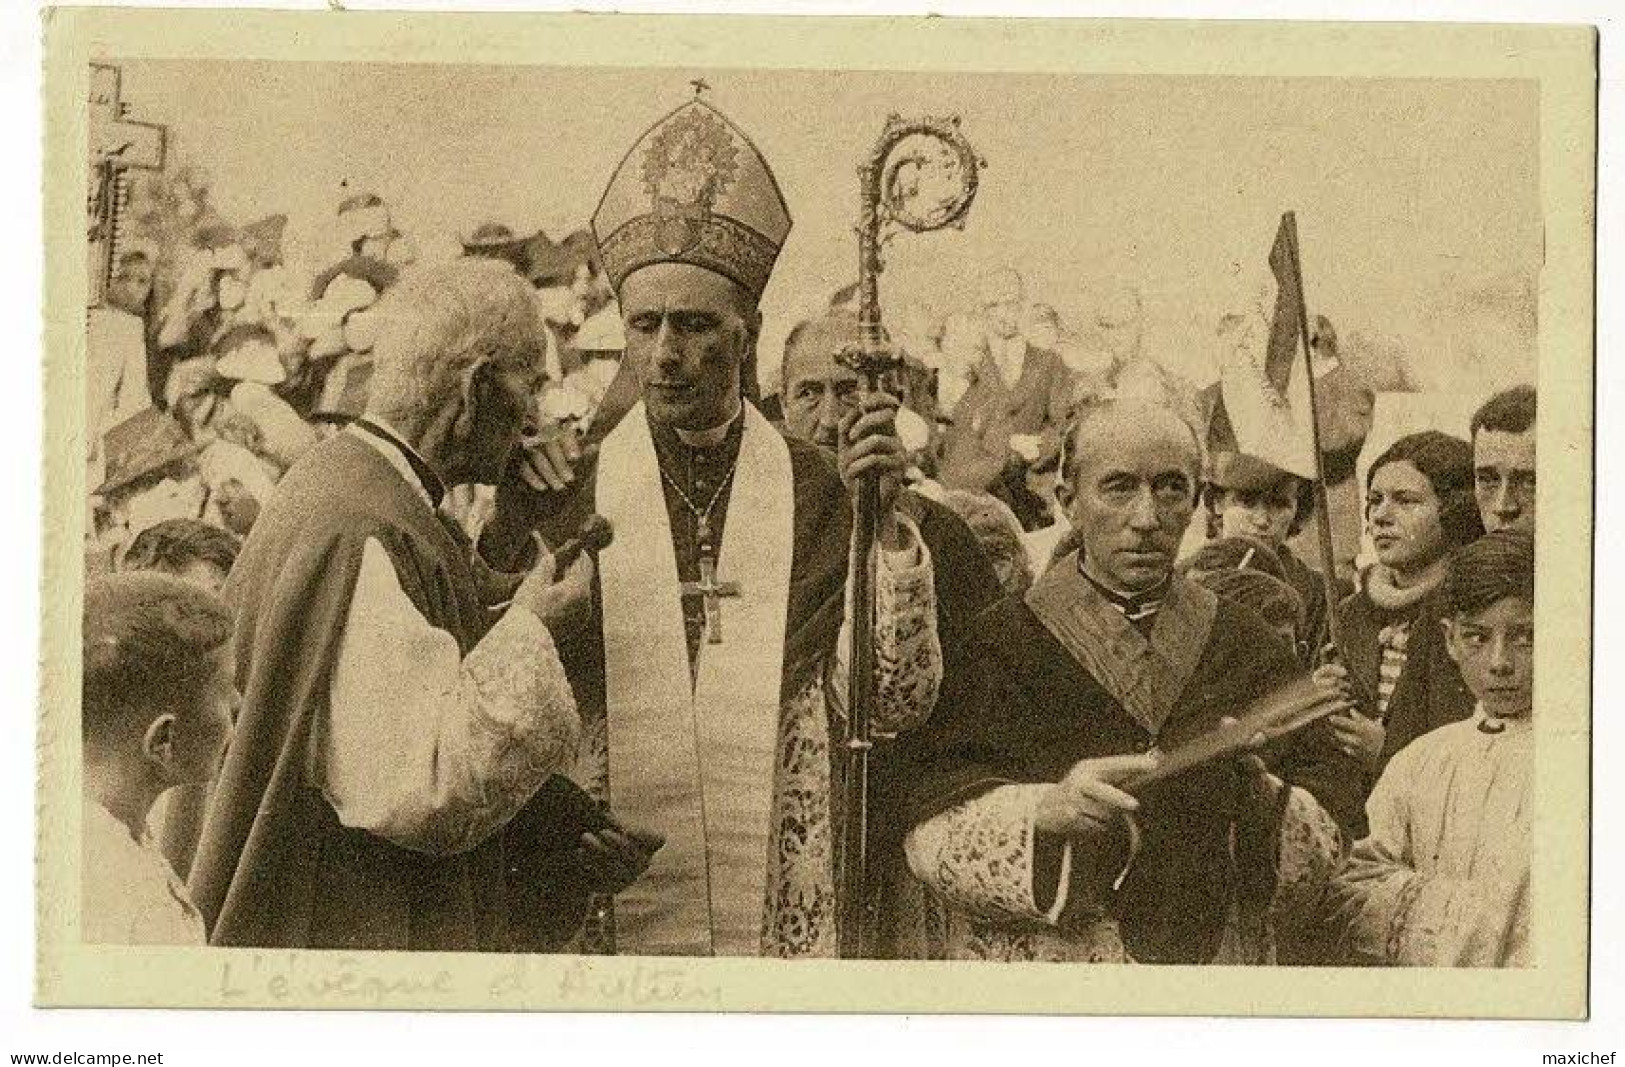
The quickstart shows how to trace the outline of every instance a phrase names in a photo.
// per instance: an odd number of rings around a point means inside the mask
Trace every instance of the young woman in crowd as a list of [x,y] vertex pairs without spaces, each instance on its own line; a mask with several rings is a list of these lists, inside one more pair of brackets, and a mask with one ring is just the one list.
[[1360,759],[1372,783],[1393,754],[1424,733],[1470,716],[1475,703],[1446,649],[1440,588],[1452,552],[1478,539],[1484,532],[1475,502],[1472,450],[1466,442],[1435,430],[1403,436],[1378,457],[1367,472],[1366,527],[1377,561],[1361,574],[1360,589],[1339,605],[1340,657],[1360,706],[1360,713],[1333,720],[1344,751]]

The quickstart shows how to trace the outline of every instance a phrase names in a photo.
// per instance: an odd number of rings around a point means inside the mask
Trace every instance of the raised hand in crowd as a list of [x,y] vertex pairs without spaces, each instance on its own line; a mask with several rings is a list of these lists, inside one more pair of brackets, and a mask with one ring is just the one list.
[[521,439],[522,458],[519,470],[524,482],[538,492],[562,491],[570,487],[575,481],[577,465],[589,449],[584,448],[576,431],[570,426],[561,422],[552,422]]

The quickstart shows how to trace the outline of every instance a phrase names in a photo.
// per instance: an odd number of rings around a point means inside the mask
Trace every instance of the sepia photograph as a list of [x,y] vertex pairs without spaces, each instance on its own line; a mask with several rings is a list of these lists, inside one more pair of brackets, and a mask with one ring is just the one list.
[[75,11],[47,20],[47,516],[36,998],[41,1005],[1584,1017],[1588,998],[1595,33],[1586,27],[1298,26],[716,18],[357,16]]

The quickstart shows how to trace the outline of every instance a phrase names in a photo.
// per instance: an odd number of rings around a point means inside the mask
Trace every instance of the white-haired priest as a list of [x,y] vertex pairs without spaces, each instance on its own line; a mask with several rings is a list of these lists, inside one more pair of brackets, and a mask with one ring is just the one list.
[[555,583],[553,559],[543,558],[499,614],[484,603],[469,542],[436,512],[447,484],[493,482],[506,467],[543,374],[543,341],[528,285],[504,264],[464,260],[406,275],[382,300],[367,415],[306,453],[286,474],[247,538],[225,590],[236,617],[231,649],[243,702],[192,870],[191,889],[215,944],[304,948],[491,951],[509,948],[502,827],[549,777],[572,766],[580,743],[580,719],[550,633],[587,598],[592,563],[582,557]]
[[[835,800],[845,689],[843,619],[851,524],[848,483],[866,470],[883,476],[876,634],[879,669],[876,729],[899,732],[926,718],[934,703],[941,671],[930,557],[912,523],[892,510],[906,453],[892,426],[895,403],[876,394],[850,423],[836,462],[813,445],[784,439],[749,401],[761,317],[757,306],[791,222],[776,181],[752,142],[712,106],[696,98],[662,118],[635,144],[610,182],[592,223],[606,273],[616,289],[640,399],[575,475],[576,507],[553,538],[594,507],[615,525],[616,542],[599,557],[598,622],[589,640],[564,652],[589,737],[582,777],[631,821],[667,837],[643,878],[592,913],[582,948],[631,954],[826,957],[837,953],[833,849],[843,813]],[[497,515],[481,541],[488,560],[512,567],[559,492],[534,492],[512,477],[500,488]]]

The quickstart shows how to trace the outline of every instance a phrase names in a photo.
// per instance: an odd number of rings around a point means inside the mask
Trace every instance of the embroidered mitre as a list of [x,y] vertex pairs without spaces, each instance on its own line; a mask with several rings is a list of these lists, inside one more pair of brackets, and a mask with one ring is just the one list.
[[695,99],[672,111],[643,134],[617,168],[593,216],[592,227],[605,271],[618,292],[625,278],[642,267],[661,262],[681,262],[695,265],[729,277],[754,297],[760,297],[792,223],[774,175],[753,143],[729,120],[703,100]]

